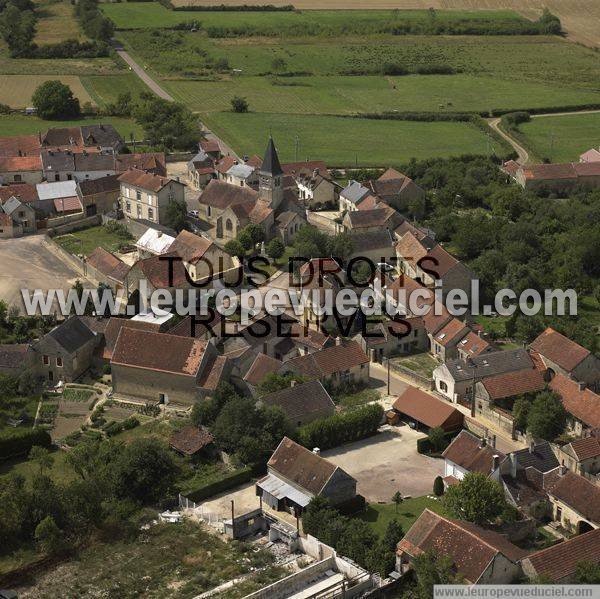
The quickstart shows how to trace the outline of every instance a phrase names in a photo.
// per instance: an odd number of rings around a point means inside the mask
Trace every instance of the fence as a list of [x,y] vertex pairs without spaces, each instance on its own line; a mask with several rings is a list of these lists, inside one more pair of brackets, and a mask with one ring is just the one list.
[[193,511],[195,516],[207,523],[213,526],[219,526],[225,519],[222,514],[215,513],[208,510],[200,504],[190,500],[186,497],[180,494],[178,496],[179,508],[183,510],[189,510]]

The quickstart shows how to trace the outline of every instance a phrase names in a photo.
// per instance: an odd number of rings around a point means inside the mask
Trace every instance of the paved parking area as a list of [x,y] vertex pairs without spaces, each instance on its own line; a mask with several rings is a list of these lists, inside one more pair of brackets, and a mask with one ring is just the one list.
[[39,234],[16,239],[0,240],[0,298],[10,304],[18,305],[20,309],[24,311],[21,293],[21,289],[40,289],[44,291],[57,288],[70,289],[76,280],[80,277],[76,271],[68,266],[43,244],[44,237]]
[[322,456],[339,466],[358,480],[358,493],[372,503],[379,502],[390,503],[394,493],[399,490],[402,494],[416,497],[431,493],[435,477],[444,473],[444,460],[437,458],[433,458],[419,454],[416,449],[416,440],[424,435],[405,426],[396,427],[361,441],[322,452]]

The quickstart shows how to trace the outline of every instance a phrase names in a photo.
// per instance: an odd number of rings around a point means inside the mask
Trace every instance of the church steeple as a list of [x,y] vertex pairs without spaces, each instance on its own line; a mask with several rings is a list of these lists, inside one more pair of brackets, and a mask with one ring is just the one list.
[[267,201],[274,210],[278,207],[283,198],[283,189],[282,180],[283,172],[272,137],[270,136],[262,164],[259,170],[259,198]]

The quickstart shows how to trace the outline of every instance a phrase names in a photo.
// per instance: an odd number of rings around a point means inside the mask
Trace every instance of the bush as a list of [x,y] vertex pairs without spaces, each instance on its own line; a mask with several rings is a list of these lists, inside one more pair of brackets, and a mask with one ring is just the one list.
[[310,449],[316,447],[327,449],[346,443],[353,442],[375,434],[382,420],[384,410],[377,404],[371,404],[343,414],[336,414],[327,418],[316,420],[298,429],[298,437],[301,444]]
[[[424,454],[428,454],[436,451],[432,445],[432,444],[428,436],[417,440],[417,449],[418,453]],[[448,446],[452,440],[458,433],[460,431],[453,431],[444,434],[444,445],[442,449]]]
[[215,482],[203,485],[189,491],[182,492],[186,498],[194,502],[198,502],[217,494],[250,481],[252,477],[252,470],[249,466],[234,472]]
[[234,96],[231,101],[232,110],[237,113],[247,113],[249,109],[249,105],[246,99],[242,97],[238,96]]
[[6,432],[0,435],[0,461],[11,457],[28,454],[33,446],[50,447],[52,443],[51,438],[47,431],[40,428],[36,428],[31,430],[17,430]]
[[433,493],[438,497],[443,495],[444,493],[444,485],[443,480],[441,476],[437,476],[434,481],[433,489]]

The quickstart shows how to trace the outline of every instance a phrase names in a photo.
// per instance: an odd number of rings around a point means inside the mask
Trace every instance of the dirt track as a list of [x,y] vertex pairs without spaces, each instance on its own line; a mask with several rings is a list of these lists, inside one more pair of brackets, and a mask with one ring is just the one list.
[[[324,0],[269,0],[269,4],[280,5],[292,4],[299,9],[396,9],[426,9],[431,7],[441,9],[513,9],[528,18],[537,18],[545,7],[559,16],[568,36],[575,41],[591,46],[600,46],[600,1],[596,0]],[[174,0],[174,5],[183,6],[191,4],[200,5],[215,4],[214,0]],[[240,5],[239,0],[219,0],[219,3],[227,5]],[[246,0],[246,4],[264,4],[263,0]]]

